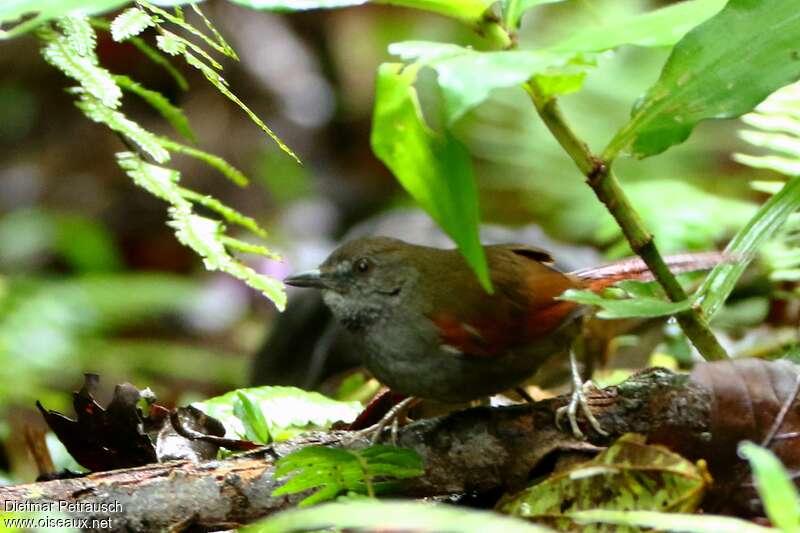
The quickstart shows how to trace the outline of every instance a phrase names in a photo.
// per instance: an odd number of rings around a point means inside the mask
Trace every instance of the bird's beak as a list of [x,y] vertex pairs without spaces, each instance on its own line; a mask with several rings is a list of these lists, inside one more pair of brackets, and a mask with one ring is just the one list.
[[327,286],[327,277],[318,269],[311,270],[300,272],[289,276],[284,279],[284,283],[291,286],[300,287],[304,287],[323,288]]

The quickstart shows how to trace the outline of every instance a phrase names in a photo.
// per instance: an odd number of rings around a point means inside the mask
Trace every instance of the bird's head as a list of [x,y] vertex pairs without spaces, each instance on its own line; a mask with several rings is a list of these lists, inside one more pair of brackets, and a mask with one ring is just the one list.
[[419,277],[419,270],[415,264],[419,254],[424,254],[428,249],[412,245],[399,240],[385,237],[373,237],[353,240],[339,247],[316,269],[297,273],[286,278],[283,282],[291,286],[316,288],[322,290],[323,298],[333,312],[348,328],[355,329],[392,315],[394,310],[407,303],[408,299],[413,297],[411,289]]

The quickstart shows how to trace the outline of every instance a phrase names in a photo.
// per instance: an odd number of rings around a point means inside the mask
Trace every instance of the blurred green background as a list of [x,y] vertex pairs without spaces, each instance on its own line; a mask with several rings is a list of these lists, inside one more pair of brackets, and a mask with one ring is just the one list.
[[[252,358],[269,333],[277,313],[270,303],[234,279],[204,271],[200,259],[179,244],[166,224],[165,204],[133,185],[116,164],[114,153],[125,148],[108,129],[84,119],[64,90],[69,82],[41,59],[34,36],[0,42],[0,439],[4,444],[0,467],[16,479],[29,479],[32,471],[23,442],[23,426],[42,424],[32,405],[38,398],[49,408],[69,412],[69,393],[81,385],[83,371],[100,373],[106,399],[113,385],[126,380],[141,388],[149,386],[167,406],[217,394],[246,384]],[[302,168],[281,152],[236,108],[192,70],[181,68],[191,84],[186,93],[130,45],[115,43],[103,33],[97,48],[103,65],[163,93],[186,110],[203,148],[225,157],[253,179],[251,187],[239,190],[193,159],[175,160],[190,188],[209,193],[258,220],[270,233],[268,244],[284,256],[284,262],[258,261],[252,266],[276,276],[317,264],[353,224],[390,208],[410,204],[410,200],[370,151],[369,136],[376,67],[389,59],[387,44],[408,39],[476,43],[478,38],[456,22],[438,16],[396,8],[370,6],[287,15],[269,14],[213,0],[204,3],[204,10],[241,56],[241,63],[224,63],[233,91],[259,114],[304,160]],[[459,122],[456,133],[474,155],[484,221],[509,225],[538,224],[554,239],[573,245],[591,245],[610,258],[628,254],[618,230],[573,165],[539,121],[523,91],[501,91]],[[628,192],[665,251],[720,248],[763,199],[748,187],[756,171],[732,162],[731,154],[743,148],[737,120],[701,124],[688,142],[647,161],[622,160],[617,168]],[[626,120],[633,103],[657,77],[668,51],[627,48],[603,55],[581,94],[562,98],[565,113],[594,149],[599,149]],[[526,17],[520,40],[522,47],[551,43],[616,11],[634,13],[668,4],[664,2],[606,0],[566,2],[537,8]],[[167,125],[147,107],[125,97],[131,116],[153,131],[165,133]]]

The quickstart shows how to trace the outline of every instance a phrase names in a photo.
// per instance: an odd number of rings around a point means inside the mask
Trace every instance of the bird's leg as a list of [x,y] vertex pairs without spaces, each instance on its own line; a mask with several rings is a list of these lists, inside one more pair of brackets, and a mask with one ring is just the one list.
[[399,428],[399,419],[407,414],[410,409],[421,401],[418,397],[407,397],[389,409],[383,417],[375,424],[369,427],[354,432],[354,437],[371,437],[371,443],[376,444],[380,439],[384,429],[390,424],[392,425],[392,431],[391,436],[393,444],[396,444],[398,428]]
[[556,424],[559,428],[565,412],[568,419],[573,435],[577,438],[584,438],[584,434],[580,429],[577,423],[577,412],[579,407],[589,423],[596,432],[604,436],[608,435],[593,414],[586,398],[585,392],[588,387],[594,387],[593,383],[589,380],[584,382],[581,377],[574,350],[571,349],[569,354],[570,362],[570,367],[573,383],[573,391],[568,405],[559,408],[556,413]]

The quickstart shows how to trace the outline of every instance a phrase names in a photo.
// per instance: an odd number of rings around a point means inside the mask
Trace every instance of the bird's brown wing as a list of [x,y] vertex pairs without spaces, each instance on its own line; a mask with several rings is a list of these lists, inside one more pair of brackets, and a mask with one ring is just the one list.
[[457,295],[443,308],[436,309],[429,317],[439,330],[441,340],[445,351],[476,357],[499,357],[515,347],[529,344],[559,327],[576,308],[576,304],[554,299],[567,289],[579,286],[574,278],[557,271],[543,263],[553,259],[546,251],[522,245],[496,245],[485,247],[494,291],[492,295],[479,289],[469,301],[466,295]]

